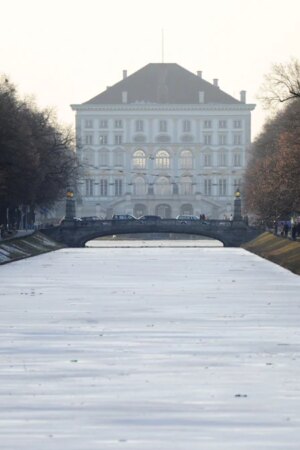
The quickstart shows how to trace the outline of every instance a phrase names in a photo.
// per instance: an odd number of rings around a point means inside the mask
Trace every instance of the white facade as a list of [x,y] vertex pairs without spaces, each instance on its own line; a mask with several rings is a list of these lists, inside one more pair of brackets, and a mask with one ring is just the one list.
[[77,196],[77,215],[84,216],[96,215],[109,218],[114,214],[128,213],[138,217],[145,214],[157,214],[163,217],[175,217],[180,214],[203,214],[213,219],[229,217],[232,212],[234,195],[237,188],[242,189],[242,180],[250,144],[251,111],[255,106],[245,104],[245,92],[241,92],[241,100],[234,103],[205,103],[205,92],[199,91],[199,103],[182,104],[138,102],[128,103],[128,91],[122,91],[119,104],[88,103],[71,106],[76,112],[76,127],[78,156],[84,167],[84,177],[80,180]]

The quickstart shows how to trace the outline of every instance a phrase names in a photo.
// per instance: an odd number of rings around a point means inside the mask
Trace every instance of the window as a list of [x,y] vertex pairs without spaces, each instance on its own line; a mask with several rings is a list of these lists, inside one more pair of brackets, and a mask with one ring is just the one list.
[[93,121],[90,119],[86,119],[85,122],[85,128],[93,128]]
[[208,129],[212,128],[212,121],[210,120],[205,120],[204,123],[204,128]]
[[155,185],[155,194],[161,196],[167,196],[171,195],[171,185],[168,178],[164,177],[160,177]]
[[84,163],[88,165],[94,165],[95,163],[95,155],[93,150],[89,148],[87,148],[84,155]]
[[119,145],[122,144],[122,135],[115,135],[114,137],[114,141],[115,145]]
[[219,179],[218,188],[218,192],[220,196],[223,196],[227,194],[227,180],[225,179]]
[[105,119],[101,119],[99,122],[99,128],[103,128],[104,129],[108,128],[108,121]]
[[138,169],[142,169],[146,168],[146,156],[143,150],[137,150],[133,155],[133,167]]
[[183,123],[183,131],[186,132],[190,132],[191,128],[191,124],[190,120],[184,120]]
[[136,132],[140,132],[144,131],[144,124],[143,120],[136,120],[135,125],[135,130]]
[[170,167],[170,158],[168,152],[164,151],[165,150],[161,150],[157,152],[155,160],[155,167],[159,169],[166,169]]
[[159,123],[159,131],[162,132],[167,132],[167,121],[165,120],[160,120]]
[[93,143],[93,135],[91,134],[85,134],[85,136],[84,141],[86,145],[92,145]]
[[241,121],[242,120],[234,120],[233,125],[233,126],[235,129],[242,128]]
[[223,134],[220,134],[219,137],[219,145],[226,145],[227,143],[227,135]]
[[107,196],[108,194],[108,183],[107,179],[100,179],[100,196]]
[[212,166],[212,157],[211,153],[206,153],[204,156],[204,166]]
[[92,179],[86,179],[85,182],[86,192],[86,196],[93,196],[94,194],[94,180]]
[[190,177],[183,177],[181,180],[180,189],[181,195],[192,195],[192,178]]
[[115,120],[114,124],[115,128],[122,128],[123,126],[122,120],[118,119],[119,120]]
[[233,156],[233,164],[236,168],[237,167],[241,166],[241,153],[235,153]]
[[242,179],[240,178],[236,178],[235,180],[234,178],[233,189],[234,194],[239,187],[240,190],[242,183]]
[[106,145],[108,142],[108,136],[105,134],[101,134],[99,137],[99,141],[100,145]]
[[233,141],[234,145],[241,145],[242,143],[242,138],[241,134],[234,134],[233,139],[234,137]]
[[210,134],[205,134],[204,137],[204,145],[211,145],[212,141],[212,135]]
[[219,166],[226,166],[227,164],[227,154],[225,152],[221,152],[220,154],[219,152]]
[[114,187],[115,189],[115,196],[121,196],[122,194],[122,179],[115,179]]
[[210,179],[204,179],[204,195],[208,195],[211,196],[212,194],[212,180]]
[[192,169],[193,167],[193,157],[192,152],[188,150],[185,150],[181,152],[180,159],[180,165],[181,169]]
[[219,120],[219,128],[227,128],[227,121],[225,120]]
[[115,166],[123,166],[123,151],[119,150],[117,150],[114,155],[114,162]]
[[142,196],[146,194],[146,185],[145,180],[141,177],[137,177],[134,181],[133,185],[134,191],[134,195],[138,196]]
[[99,162],[100,166],[108,166],[109,162],[109,155],[107,150],[104,150],[100,152],[99,157]]

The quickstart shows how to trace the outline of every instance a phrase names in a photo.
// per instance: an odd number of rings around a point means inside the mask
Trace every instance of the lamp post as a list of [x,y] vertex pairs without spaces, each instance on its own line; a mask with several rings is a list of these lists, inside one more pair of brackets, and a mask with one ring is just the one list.
[[68,220],[73,220],[73,219],[76,215],[76,207],[75,203],[74,194],[72,190],[68,190],[66,196],[66,208],[65,219]]
[[242,220],[241,207],[241,194],[238,187],[235,193],[234,208],[233,220],[236,221],[240,221]]

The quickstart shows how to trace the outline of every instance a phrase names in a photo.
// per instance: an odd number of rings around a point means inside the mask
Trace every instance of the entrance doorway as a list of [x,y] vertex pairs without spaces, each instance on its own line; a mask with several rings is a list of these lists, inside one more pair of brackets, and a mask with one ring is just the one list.
[[170,217],[171,219],[171,208],[169,205],[165,204],[159,204],[161,205],[157,205],[155,209],[155,214],[163,218],[169,219]]

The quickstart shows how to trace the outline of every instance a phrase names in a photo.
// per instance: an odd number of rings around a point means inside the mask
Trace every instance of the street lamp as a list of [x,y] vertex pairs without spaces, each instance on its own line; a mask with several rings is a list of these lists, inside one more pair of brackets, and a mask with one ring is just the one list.
[[74,193],[73,191],[69,189],[66,194],[66,208],[65,219],[68,220],[74,220],[72,219],[76,216],[75,199],[72,197],[74,197]]
[[241,209],[241,194],[239,190],[239,188],[238,187],[235,193],[234,205],[234,209],[233,220],[236,221],[240,221],[242,220]]

